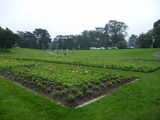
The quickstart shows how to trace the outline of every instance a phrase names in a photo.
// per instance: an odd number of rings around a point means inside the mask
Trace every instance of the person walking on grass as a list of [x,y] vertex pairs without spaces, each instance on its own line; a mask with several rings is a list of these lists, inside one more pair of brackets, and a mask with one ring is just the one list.
[[72,55],[74,55],[74,48],[72,51]]
[[58,48],[57,50],[57,55],[58,53]]
[[64,56],[66,56],[66,50],[64,50]]

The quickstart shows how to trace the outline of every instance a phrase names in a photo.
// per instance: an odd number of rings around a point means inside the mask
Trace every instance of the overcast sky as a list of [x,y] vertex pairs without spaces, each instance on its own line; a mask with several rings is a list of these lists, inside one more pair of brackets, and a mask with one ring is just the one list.
[[35,28],[39,28],[46,29],[50,34],[53,39],[57,35],[65,35],[74,34],[72,35],[79,34],[85,30],[93,30],[97,27],[104,27],[106,23],[110,20],[116,20],[124,23],[129,26],[128,35],[134,34],[138,35],[143,32],[144,33],[153,28],[153,23],[159,19],[160,19],[160,0],[0,0],[0,25],[3,29],[7,27],[16,33],[18,31],[34,31]]

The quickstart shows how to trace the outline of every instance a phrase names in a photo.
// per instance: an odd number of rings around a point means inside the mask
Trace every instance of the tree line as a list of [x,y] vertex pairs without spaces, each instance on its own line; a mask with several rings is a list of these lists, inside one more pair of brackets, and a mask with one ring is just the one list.
[[52,40],[50,36],[50,35],[47,30],[38,28],[39,29],[35,29],[33,32],[25,31],[27,32],[18,31],[17,33],[19,37],[19,41],[17,43],[18,46],[22,48],[30,48],[35,49],[46,50],[48,49],[48,45],[51,41]]
[[103,27],[96,27],[95,30],[84,30],[81,34],[77,35],[57,35],[54,39],[51,45],[51,48],[54,49],[88,49],[91,47],[108,47],[112,46],[120,48],[126,48],[127,43],[125,39],[125,38],[127,35],[127,31],[128,27],[124,22],[120,22],[115,20],[111,20]]
[[143,33],[138,36],[133,34],[129,37],[129,40],[127,45],[127,43],[126,39],[128,27],[124,22],[120,22],[115,20],[111,20],[103,27],[97,27],[93,30],[84,30],[81,34],[77,35],[58,35],[52,40],[50,36],[50,35],[46,29],[42,29],[40,28],[36,29],[32,32],[28,31],[22,32],[24,31],[17,31],[17,33],[14,33],[10,30],[8,28],[4,29],[0,27],[0,51],[16,46],[23,48],[28,48],[44,50],[51,49],[64,49],[62,50],[69,49],[88,49],[91,47],[117,47],[121,49],[128,47],[126,46],[128,45],[132,46],[142,48],[148,48],[153,47],[155,48],[160,47],[160,20],[156,21],[153,25],[153,29],[149,30],[147,33]]

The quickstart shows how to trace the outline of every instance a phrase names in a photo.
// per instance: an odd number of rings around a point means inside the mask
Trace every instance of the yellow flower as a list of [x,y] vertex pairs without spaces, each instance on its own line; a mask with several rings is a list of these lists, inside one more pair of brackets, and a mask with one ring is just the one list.
[[87,74],[88,72],[86,69],[85,73]]

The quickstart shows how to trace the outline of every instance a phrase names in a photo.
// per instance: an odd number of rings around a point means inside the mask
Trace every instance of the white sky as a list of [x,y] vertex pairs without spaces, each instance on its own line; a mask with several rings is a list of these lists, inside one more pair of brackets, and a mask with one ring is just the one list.
[[160,0],[0,0],[0,25],[3,29],[7,27],[14,32],[21,31],[34,31],[35,28],[39,28],[46,29],[50,34],[53,39],[57,35],[79,34],[85,30],[92,30],[96,27],[104,27],[106,23],[110,20],[115,20],[123,22],[129,26],[128,35],[134,34],[138,35],[143,32],[144,33],[153,28],[153,24],[160,18]]

